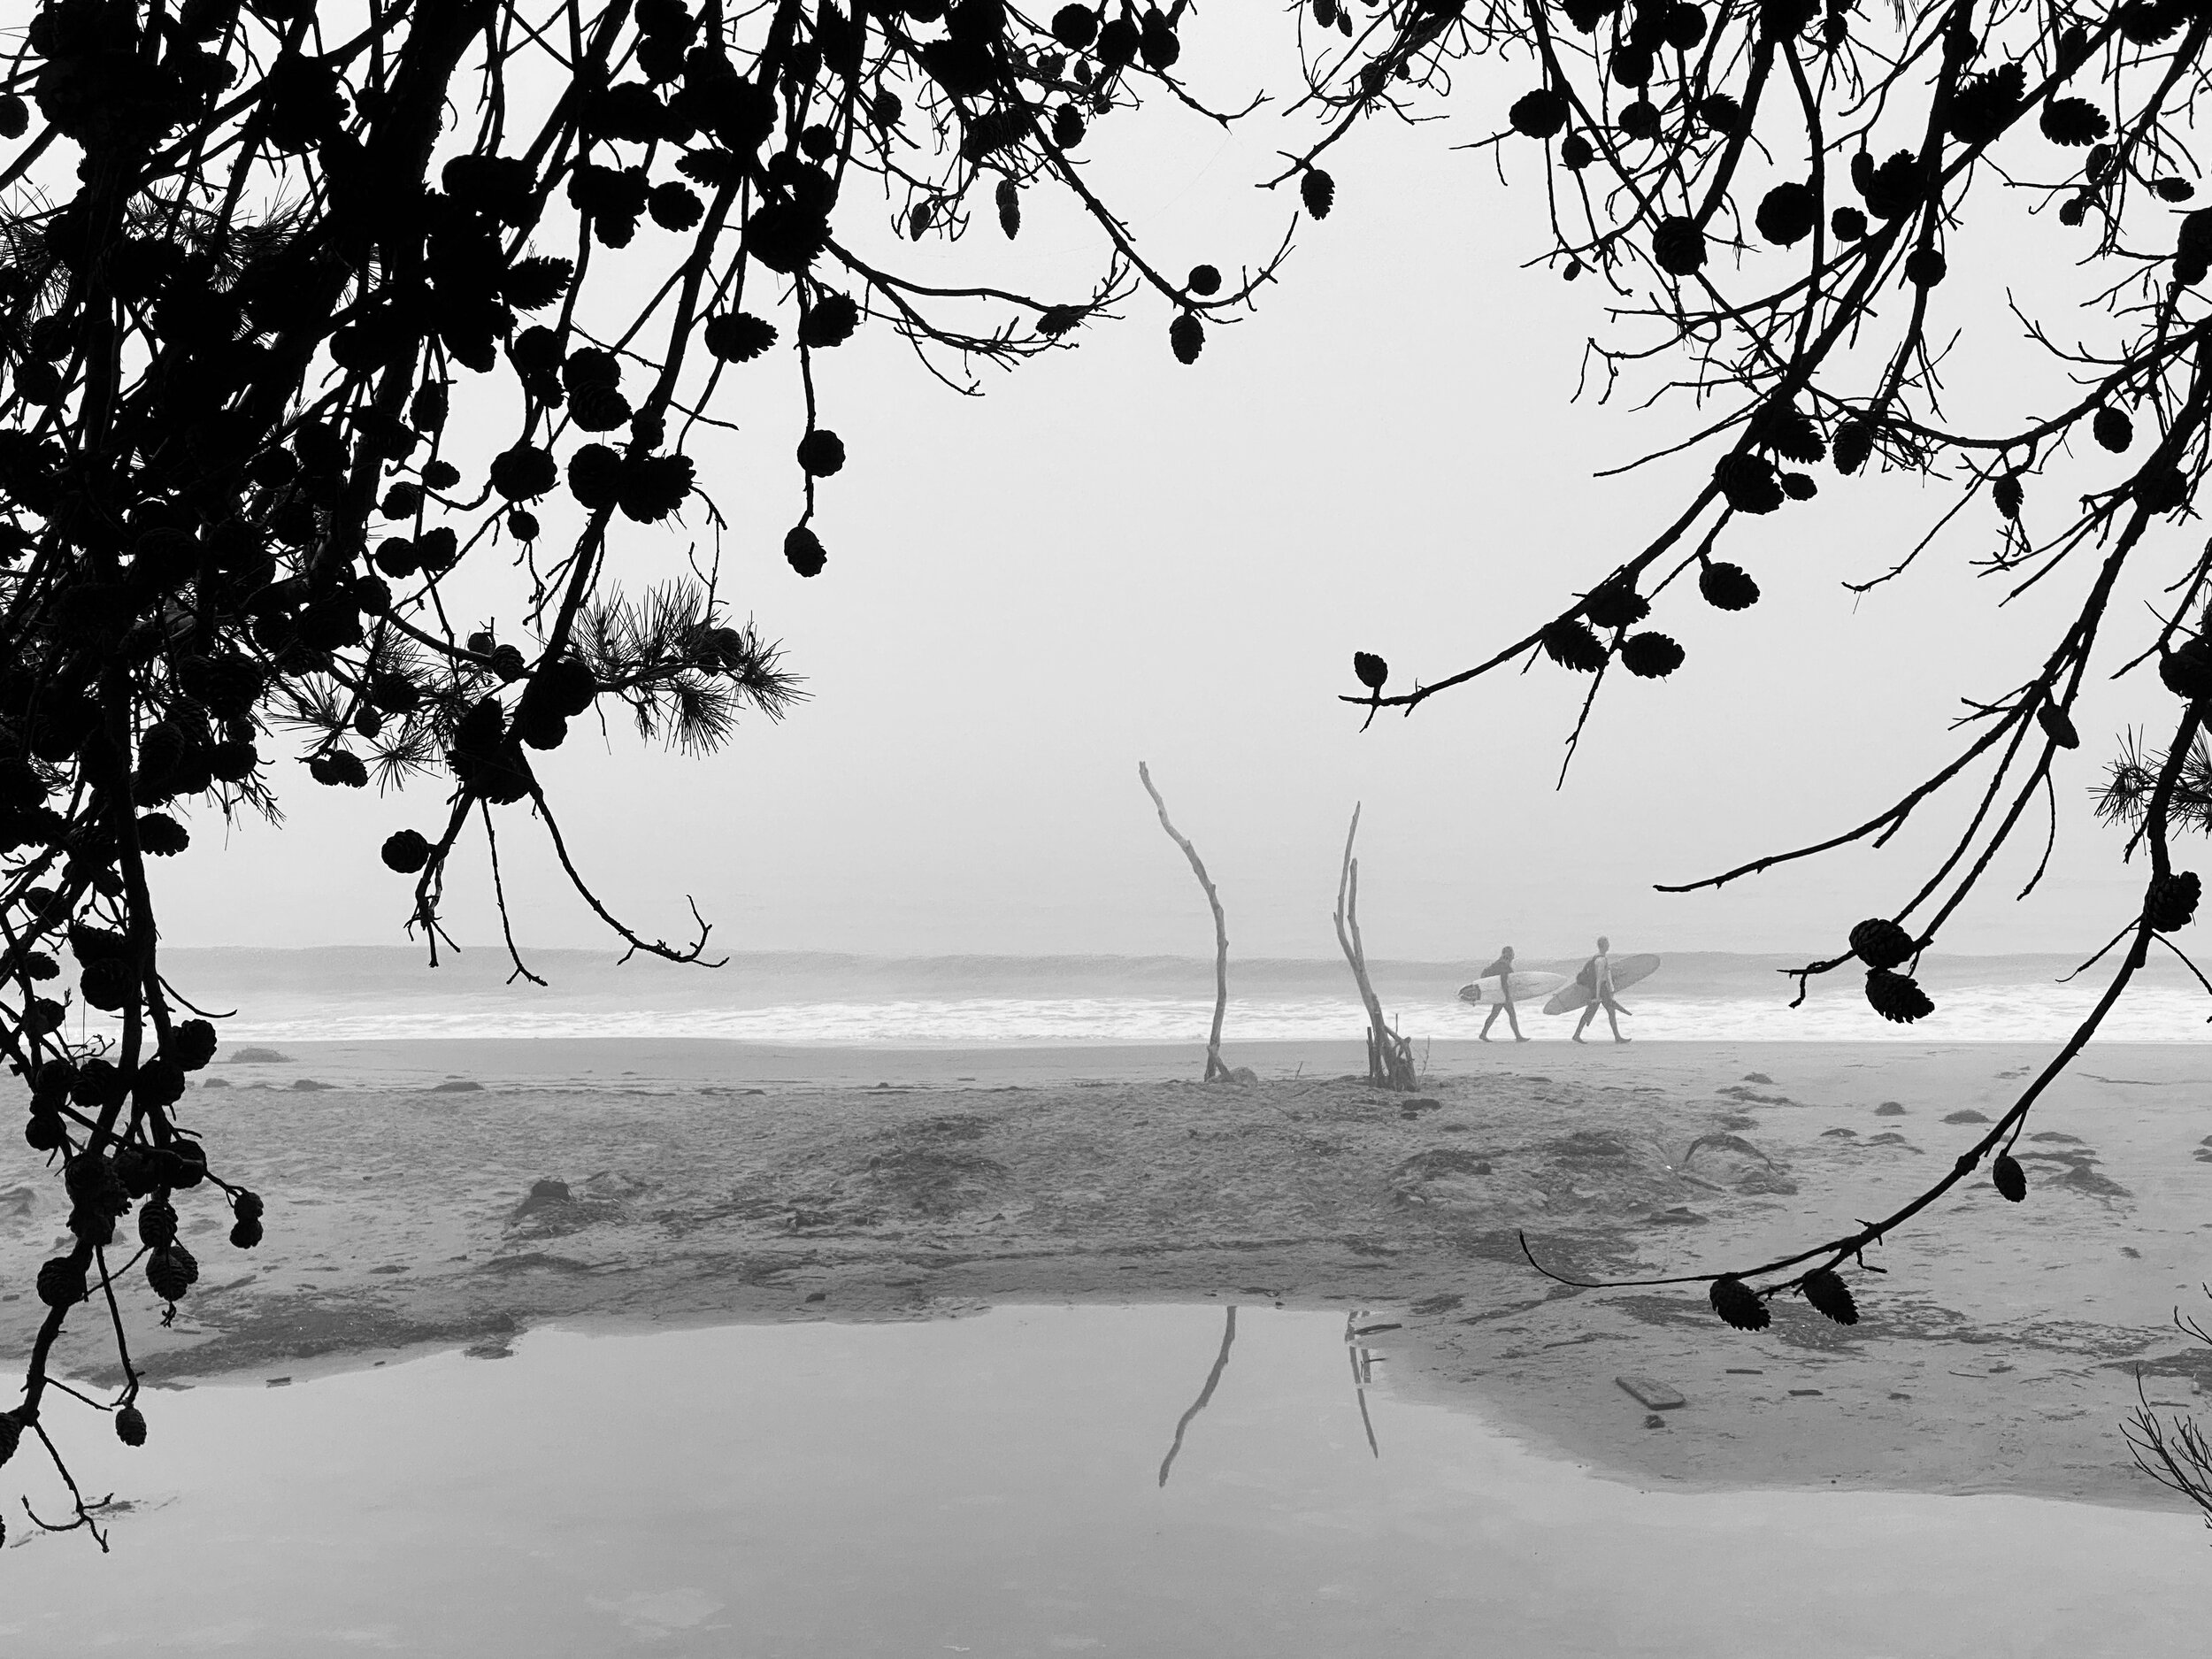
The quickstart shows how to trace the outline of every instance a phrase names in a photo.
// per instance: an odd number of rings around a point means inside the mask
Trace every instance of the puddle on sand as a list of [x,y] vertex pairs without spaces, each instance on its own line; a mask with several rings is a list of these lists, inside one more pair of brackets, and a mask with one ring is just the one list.
[[[1531,1453],[1469,1415],[1364,1388],[1342,1317],[1243,1308],[1202,1307],[1016,1308],[933,1324],[765,1325],[614,1337],[538,1332],[498,1362],[448,1356],[268,1390],[260,1379],[150,1396],[153,1444],[134,1454],[71,1425],[87,1487],[133,1501],[104,1558],[81,1535],[30,1540],[16,1509],[0,1564],[0,1652],[31,1659],[107,1649],[295,1657],[342,1653],[856,1659],[1091,1654],[1217,1659],[1560,1655],[2151,1655],[2196,1651],[2208,1552],[2187,1517],[2011,1498],[1778,1492],[1695,1494],[1644,1492]],[[27,1455],[6,1472],[50,1513]]]

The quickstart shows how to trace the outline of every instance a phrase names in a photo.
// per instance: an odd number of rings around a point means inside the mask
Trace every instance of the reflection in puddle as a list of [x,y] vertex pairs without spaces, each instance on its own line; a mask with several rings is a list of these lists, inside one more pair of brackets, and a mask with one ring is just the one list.
[[1534,1455],[1468,1415],[1396,1397],[1380,1379],[1382,1327],[1337,1316],[1209,1307],[1020,1309],[928,1324],[760,1326],[611,1337],[540,1332],[496,1364],[451,1355],[265,1390],[260,1381],[152,1396],[153,1444],[134,1455],[81,1434],[88,1484],[130,1501],[104,1558],[77,1537],[15,1541],[0,1556],[0,1653],[42,1656],[125,1646],[136,1654],[579,1655],[635,1653],[722,1659],[896,1659],[944,1654],[1265,1656],[1809,1655],[2172,1654],[2198,1650],[2203,1538],[2186,1517],[2011,1498],[1797,1492],[1647,1493]]
[[1225,1308],[1224,1329],[1220,1348],[1198,1397],[1177,1422],[1171,1444],[1160,1467],[1157,1481],[1159,1486],[1165,1488],[1174,1462],[1182,1448],[1185,1435],[1193,1419],[1210,1403],[1227,1366],[1235,1340],[1237,1309],[1232,1306]]

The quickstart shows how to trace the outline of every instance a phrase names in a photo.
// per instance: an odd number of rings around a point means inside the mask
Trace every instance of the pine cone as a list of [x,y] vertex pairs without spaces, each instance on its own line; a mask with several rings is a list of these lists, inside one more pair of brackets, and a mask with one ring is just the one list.
[[2113,453],[2123,453],[2131,445],[2133,435],[2133,425],[2127,414],[2118,409],[2107,406],[2100,409],[2093,419],[2092,428],[2093,435],[2101,446]]
[[0,1413],[0,1465],[4,1465],[12,1457],[19,1442],[23,1425],[21,1420],[13,1411]]
[[183,1096],[187,1085],[184,1071],[174,1060],[165,1056],[157,1056],[139,1067],[132,1087],[133,1098],[140,1107],[159,1110],[173,1104]]
[[810,431],[803,436],[796,449],[796,458],[803,470],[810,477],[823,478],[833,475],[842,468],[846,461],[845,447],[837,434],[828,429],[818,428]]
[[1932,288],[1943,281],[1947,273],[1947,262],[1940,250],[1932,246],[1916,247],[1903,263],[1903,273],[1908,282],[1923,289]]
[[66,1126],[65,1121],[57,1111],[34,1111],[26,1124],[24,1136],[26,1142],[32,1149],[42,1152],[58,1150],[66,1144]]
[[846,294],[828,293],[816,300],[802,321],[797,332],[798,342],[810,349],[834,348],[850,338],[859,323],[858,305]]
[[820,573],[826,565],[826,552],[818,536],[808,526],[799,526],[787,532],[783,546],[784,556],[794,570],[803,578],[811,578]]
[[136,826],[141,850],[147,855],[159,856],[173,856],[185,850],[189,842],[188,833],[181,824],[165,813],[150,812],[140,816]]
[[262,1220],[257,1218],[240,1218],[230,1231],[229,1239],[234,1247],[242,1249],[250,1249],[257,1247],[263,1240],[264,1231]]
[[565,718],[578,717],[590,709],[600,690],[595,675],[588,664],[574,657],[566,657],[540,668],[534,682],[539,695],[553,709]]
[[1858,1324],[1859,1315],[1851,1292],[1846,1282],[1832,1269],[1821,1268],[1807,1275],[1800,1287],[1807,1302],[1827,1318],[1842,1326]]
[[1724,93],[1714,93],[1700,100],[1695,108],[1696,119],[1714,131],[1725,134],[1734,132],[1741,123],[1744,114],[1739,100]]
[[1852,951],[1872,968],[1888,970],[1896,968],[1914,955],[1915,942],[1911,935],[1897,923],[1885,918],[1869,918],[1852,927],[1848,937]]
[[1760,590],[1753,578],[1739,566],[1730,563],[1716,562],[1707,565],[1700,573],[1700,590],[1706,601],[1715,608],[1732,611],[1743,610],[1755,603],[1760,596]]
[[[1770,461],[1764,457],[1746,451],[1728,454],[1717,459],[1713,477],[1732,508],[1748,515],[1762,515],[1778,511],[1786,497]],[[1839,430],[1838,441],[1839,454],[1842,436]]]
[[1579,672],[1595,672],[1603,665],[1608,653],[1586,625],[1572,618],[1562,618],[1546,626],[1539,636],[1544,652],[1561,666]]
[[1770,242],[1781,246],[1790,246],[1809,235],[1817,221],[1817,202],[1812,191],[1803,183],[1786,182],[1770,190],[1762,201],[1755,217],[1756,228]]
[[618,496],[620,510],[628,518],[641,524],[657,522],[679,510],[693,489],[695,474],[694,464],[688,457],[675,454],[649,456],[634,463],[624,476]]
[[2212,642],[2201,637],[2188,641],[2180,649],[2162,657],[2159,672],[2162,681],[2174,694],[2193,702],[2212,698]]
[[549,492],[558,481],[559,474],[552,456],[543,449],[524,442],[495,456],[489,470],[489,480],[494,489],[503,498],[511,501],[535,499]]
[[2039,119],[2040,130],[2047,140],[2061,146],[2075,147],[2089,145],[2105,137],[2111,128],[2104,111],[2083,98],[2070,97],[2052,100],[2046,104]]
[[2160,464],[2147,466],[2134,481],[2134,497],[2147,512],[2154,515],[2170,512],[2186,504],[2190,497],[2187,476],[2177,466]]
[[1514,129],[1528,136],[1540,139],[1548,138],[1559,132],[1565,125],[1570,112],[1569,100],[1563,93],[1554,88],[1545,88],[1526,94],[1514,103],[1509,111],[1509,119]]
[[1195,362],[1202,350],[1205,338],[1203,326],[1196,316],[1187,311],[1178,315],[1171,323],[1170,338],[1171,349],[1179,362],[1187,365]]
[[180,1245],[155,1250],[148,1257],[146,1275],[149,1285],[163,1301],[173,1303],[186,1294],[196,1275],[196,1271],[188,1269],[180,1258],[186,1255]]
[[2008,473],[1993,480],[1991,495],[2002,518],[2008,521],[2016,520],[2024,504],[2024,485],[2017,475]]
[[1071,4],[1062,6],[1054,15],[1050,27],[1055,38],[1067,47],[1079,50],[1087,48],[1097,36],[1099,26],[1097,15],[1087,6]]
[[431,843],[419,832],[407,828],[393,833],[382,844],[380,854],[383,863],[396,873],[414,874],[422,870],[428,862],[432,850]]
[[169,1186],[180,1189],[188,1189],[197,1185],[204,1179],[207,1164],[204,1150],[197,1141],[180,1137],[157,1153],[160,1170]]
[[2177,930],[2191,922],[2202,894],[2199,877],[2193,872],[2177,872],[2153,880],[2148,887],[2143,914],[2156,932],[2170,933]]
[[1662,220],[1654,231],[1652,245],[1653,257],[1663,270],[1678,278],[1692,275],[1702,267],[1707,257],[1705,234],[1694,220],[1684,217],[1673,217]]
[[1334,199],[1334,184],[1332,175],[1319,169],[1309,168],[1302,174],[1300,186],[1302,202],[1309,214],[1317,220],[1325,219],[1333,209]]
[[619,390],[611,386],[588,385],[572,391],[570,406],[574,423],[580,430],[595,433],[613,431],[627,423],[634,411],[629,401]]
[[1193,267],[1187,280],[1187,290],[1199,297],[1209,297],[1217,293],[1223,285],[1223,279],[1217,268],[1209,264],[1202,264]]
[[1356,678],[1371,692],[1379,694],[1387,680],[1388,671],[1386,661],[1379,656],[1365,652],[1355,652],[1353,661]]
[[74,1204],[119,1212],[126,1206],[126,1197],[112,1164],[106,1158],[89,1153],[82,1153],[69,1160],[65,1169],[65,1190]]
[[746,312],[725,313],[709,319],[702,331],[702,339],[710,353],[723,360],[742,363],[755,359],[772,347],[779,334],[773,324]]
[[1629,672],[1641,678],[1665,679],[1682,664],[1685,654],[1679,644],[1670,636],[1657,632],[1644,632],[1629,636],[1620,646],[1620,661]]
[[1831,233],[1839,242],[1850,242],[1860,241],[1867,235],[1869,228],[1866,214],[1856,207],[1838,207],[1831,213]]
[[174,1208],[165,1202],[155,1201],[141,1205],[137,1217],[137,1230],[141,1243],[150,1249],[164,1249],[175,1240],[179,1218]]
[[2038,721],[2053,743],[2059,748],[2070,750],[2079,748],[2080,741],[2078,733],[2067,711],[2053,703],[2045,703],[2036,710]]
[[81,1205],[73,1209],[67,1219],[67,1230],[82,1243],[92,1248],[104,1248],[114,1240],[115,1215],[109,1210]]
[[239,1188],[233,1194],[233,1205],[235,1215],[241,1219],[259,1220],[265,1213],[265,1202],[257,1194],[249,1189]]
[[41,1302],[50,1308],[65,1308],[83,1300],[88,1293],[87,1277],[83,1264],[72,1257],[58,1256],[43,1263],[36,1274],[36,1293]]
[[94,961],[82,971],[80,987],[83,1001],[91,1007],[105,1010],[119,1010],[134,999],[136,987],[134,973],[127,964],[113,958]]
[[1847,420],[1836,428],[1832,447],[1832,457],[1839,472],[1847,476],[1858,472],[1871,454],[1874,435],[1872,427],[1866,423],[1856,420]]
[[1579,172],[1588,167],[1595,157],[1595,150],[1590,141],[1580,133],[1570,133],[1561,141],[1559,151],[1561,164],[1571,172]]
[[1629,626],[1644,619],[1649,613],[1649,603],[1635,590],[1632,580],[1615,577],[1601,584],[1585,597],[1582,611],[1596,627],[1611,630]]
[[1882,1018],[1893,1023],[1909,1024],[1932,1013],[1933,1004],[1912,978],[1879,968],[1870,969],[1866,978],[1866,994],[1869,1002]]
[[1729,1273],[1716,1279],[1709,1289],[1709,1301],[1717,1315],[1731,1326],[1746,1332],[1767,1329],[1772,1317],[1763,1298],[1736,1276]]
[[687,185],[671,180],[655,187],[648,196],[648,210],[654,221],[664,229],[680,233],[689,229],[699,222],[703,213],[703,206],[698,195]]
[[2024,1172],[2016,1159],[2008,1153],[1999,1155],[1993,1164],[1992,1171],[1993,1182],[1999,1193],[2010,1202],[2020,1202],[2024,1199],[2026,1189]]
[[798,205],[771,201],[756,207],[743,230],[742,243],[745,252],[762,265],[784,275],[796,275],[806,270],[826,248],[828,236],[827,221],[821,214]]
[[158,1171],[150,1150],[137,1143],[127,1143],[118,1148],[113,1160],[116,1172],[127,1195],[134,1200],[144,1197],[155,1191],[159,1185]]
[[122,1407],[115,1416],[114,1425],[118,1439],[126,1446],[135,1448],[145,1444],[148,1432],[144,1416],[134,1403]]
[[568,490],[576,500],[588,510],[595,511],[613,504],[618,496],[624,475],[624,462],[618,452],[606,444],[592,443],[580,446],[571,457],[567,474]]

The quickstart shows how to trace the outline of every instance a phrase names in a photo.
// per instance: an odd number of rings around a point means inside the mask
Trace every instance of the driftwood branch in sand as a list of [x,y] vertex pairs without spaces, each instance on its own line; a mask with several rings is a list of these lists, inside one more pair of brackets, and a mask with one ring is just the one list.
[[1138,770],[1141,782],[1155,805],[1163,828],[1184,853],[1205,894],[1213,916],[1217,942],[1217,1001],[1208,1044],[1205,1081],[1233,1080],[1232,1073],[1221,1058],[1220,1051],[1227,997],[1226,972],[1228,948],[1225,912],[1216,888],[1192,842],[1171,824],[1162,796],[1149,778],[1148,764],[1141,760]]
[[1340,944],[1352,970],[1371,1024],[1368,1038],[1370,1082],[1379,1087],[1410,1092],[1418,1087],[1409,1040],[1398,1034],[1387,1021],[1369,978],[1356,916],[1357,863],[1353,855],[1361,807],[1356,803],[1344,852],[1334,922]]

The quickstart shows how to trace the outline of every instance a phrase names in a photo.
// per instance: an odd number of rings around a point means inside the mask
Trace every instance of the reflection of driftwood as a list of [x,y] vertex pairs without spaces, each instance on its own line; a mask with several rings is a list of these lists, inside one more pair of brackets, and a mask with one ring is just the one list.
[[1221,1058],[1220,1051],[1226,1002],[1226,966],[1228,949],[1225,913],[1216,889],[1191,841],[1175,828],[1169,818],[1163,798],[1151,781],[1146,763],[1139,763],[1140,779],[1156,806],[1162,826],[1185,854],[1206,895],[1212,911],[1217,938],[1217,1001],[1208,1047],[1205,1081],[1229,1080],[1232,1075]]
[[1354,1328],[1357,1313],[1348,1315],[1346,1340],[1351,1358],[1351,1369],[1356,1400],[1367,1440],[1373,1456],[1379,1459],[1379,1449],[1365,1398],[1365,1386],[1371,1381],[1374,1356],[1369,1349],[1355,1345],[1358,1333]]
[[1227,1364],[1235,1336],[1236,1308],[1233,1305],[1225,1310],[1225,1331],[1219,1350],[1201,1393],[1179,1421],[1174,1432],[1172,1443],[1159,1470],[1158,1483],[1162,1488],[1167,1484],[1171,1467],[1181,1448],[1187,1426],[1210,1402]]
[[1379,1087],[1410,1092],[1418,1087],[1409,1040],[1399,1035],[1389,1025],[1369,978],[1356,915],[1358,865],[1352,855],[1361,810],[1356,805],[1348,835],[1340,875],[1335,924],[1339,941],[1352,969],[1371,1025],[1368,1038],[1370,1082]]

